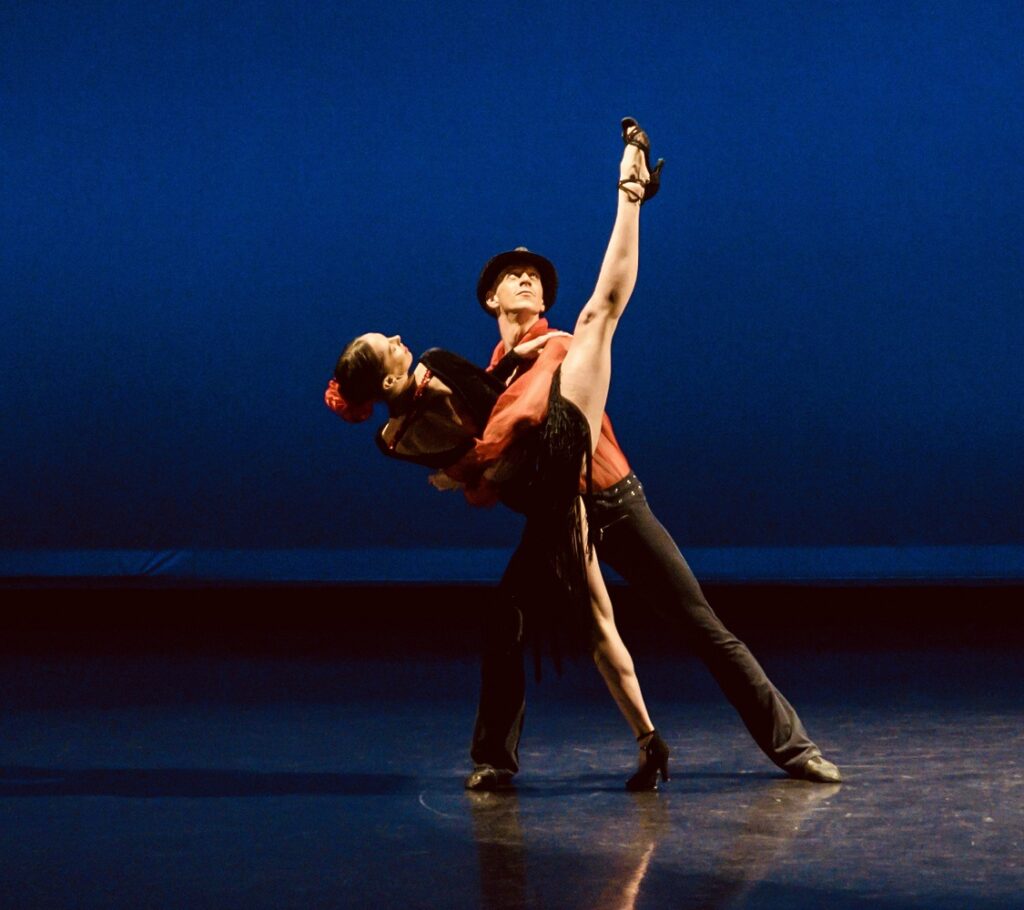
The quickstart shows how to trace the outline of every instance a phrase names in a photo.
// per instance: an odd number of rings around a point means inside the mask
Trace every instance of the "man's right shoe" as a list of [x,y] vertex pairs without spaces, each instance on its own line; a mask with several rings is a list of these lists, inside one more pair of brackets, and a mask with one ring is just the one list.
[[466,790],[483,791],[491,791],[500,789],[510,786],[514,773],[506,769],[498,769],[488,765],[481,765],[476,767],[466,779],[464,785]]
[[820,755],[811,758],[791,776],[801,779],[818,783],[842,783],[842,776],[837,766]]

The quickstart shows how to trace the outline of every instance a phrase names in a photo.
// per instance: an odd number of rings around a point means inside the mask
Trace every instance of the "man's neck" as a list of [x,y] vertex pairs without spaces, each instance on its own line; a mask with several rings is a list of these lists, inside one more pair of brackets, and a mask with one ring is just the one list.
[[514,317],[510,318],[507,314],[501,313],[498,317],[499,332],[505,345],[506,351],[511,350],[521,340],[540,318],[538,314],[531,313],[520,322],[513,321]]

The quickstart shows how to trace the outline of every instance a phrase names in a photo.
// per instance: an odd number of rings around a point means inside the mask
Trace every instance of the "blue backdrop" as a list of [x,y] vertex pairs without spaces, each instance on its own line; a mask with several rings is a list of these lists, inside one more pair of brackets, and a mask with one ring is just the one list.
[[2,575],[149,572],[289,578],[491,578],[517,534],[519,518],[431,490],[421,469],[384,461],[372,446],[373,425],[345,426],[322,405],[322,390],[343,343],[364,330],[398,331],[415,352],[439,344],[485,362],[497,334],[472,297],[478,269],[493,252],[523,243],[555,259],[563,283],[553,321],[568,328],[592,287],[613,217],[621,115],[638,116],[666,164],[661,196],[643,211],[640,282],[616,338],[610,415],[658,515],[706,574],[725,577],[1024,577],[1023,169],[1024,7],[1018,2],[585,4],[203,2],[169,4],[41,2],[0,5],[2,362]]

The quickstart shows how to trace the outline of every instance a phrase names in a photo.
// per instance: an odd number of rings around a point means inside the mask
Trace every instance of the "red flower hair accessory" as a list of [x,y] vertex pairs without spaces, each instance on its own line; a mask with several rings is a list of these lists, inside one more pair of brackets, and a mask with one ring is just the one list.
[[324,393],[324,399],[327,406],[346,421],[351,423],[362,422],[369,418],[373,410],[373,402],[369,401],[356,405],[349,404],[341,394],[336,380],[331,379]]

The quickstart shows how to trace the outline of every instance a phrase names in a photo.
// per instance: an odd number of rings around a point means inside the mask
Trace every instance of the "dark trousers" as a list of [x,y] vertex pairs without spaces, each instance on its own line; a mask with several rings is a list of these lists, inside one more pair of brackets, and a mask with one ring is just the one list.
[[[755,742],[774,763],[786,771],[796,770],[820,751],[810,739],[794,709],[770,681],[747,647],[726,629],[710,607],[694,575],[669,534],[651,512],[638,479],[633,473],[612,487],[596,494],[590,510],[590,533],[596,541],[599,558],[615,569],[628,583],[640,589],[661,620],[678,630],[699,656],[739,714]],[[518,772],[518,747],[525,711],[525,678],[523,666],[523,598],[543,597],[550,588],[537,559],[530,560],[530,546],[524,541],[514,553],[486,622],[482,662],[481,693],[471,749],[472,761]],[[537,587],[532,591],[511,580],[536,577]],[[523,571],[526,560],[531,562],[532,577]]]

